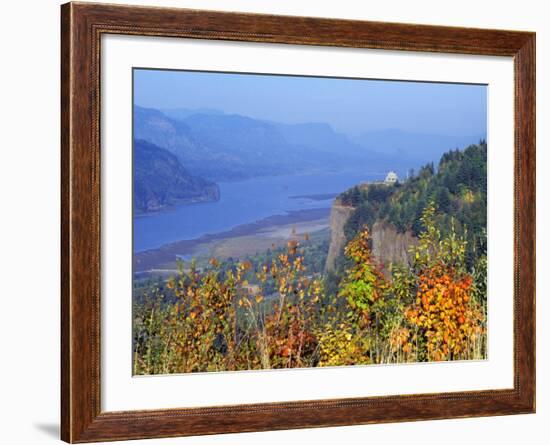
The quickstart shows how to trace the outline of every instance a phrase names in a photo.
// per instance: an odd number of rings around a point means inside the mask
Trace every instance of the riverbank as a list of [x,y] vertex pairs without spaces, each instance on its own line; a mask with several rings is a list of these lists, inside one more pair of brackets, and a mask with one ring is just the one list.
[[291,237],[317,232],[329,229],[329,220],[330,208],[323,208],[319,209],[313,209],[290,211],[283,215],[274,215],[252,223],[237,226],[227,231],[214,234],[207,234],[195,239],[179,241],[164,245],[158,248],[136,253],[133,257],[133,265],[134,273],[145,273],[156,270],[172,270],[176,268],[177,258],[189,259],[198,256],[213,256],[221,258],[233,257],[237,258],[263,251],[275,245],[276,247],[284,245]]

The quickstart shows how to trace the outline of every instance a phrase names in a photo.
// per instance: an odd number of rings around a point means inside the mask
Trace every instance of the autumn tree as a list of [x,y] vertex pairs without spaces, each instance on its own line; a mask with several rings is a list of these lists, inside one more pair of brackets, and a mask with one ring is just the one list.
[[466,240],[455,233],[453,228],[449,235],[443,238],[436,227],[434,218],[435,212],[435,205],[431,202],[424,211],[421,219],[424,229],[419,238],[418,246],[412,249],[414,256],[414,269],[418,278],[416,297],[414,303],[407,311],[407,317],[410,323],[419,329],[424,341],[426,360],[450,360],[474,358],[476,352],[485,331],[483,310],[478,301],[472,298],[475,290],[473,277],[465,268]]

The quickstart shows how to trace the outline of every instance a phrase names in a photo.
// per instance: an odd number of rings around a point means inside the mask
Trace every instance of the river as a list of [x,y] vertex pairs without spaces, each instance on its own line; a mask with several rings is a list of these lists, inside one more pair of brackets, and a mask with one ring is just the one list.
[[219,183],[221,196],[219,201],[213,202],[182,205],[167,211],[133,218],[134,253],[159,247],[175,241],[196,239],[203,235],[224,232],[240,225],[247,224],[275,215],[283,215],[290,211],[330,207],[333,198],[321,195],[336,195],[361,182],[382,178],[359,172],[342,172],[338,173],[315,173],[261,177],[235,182]]

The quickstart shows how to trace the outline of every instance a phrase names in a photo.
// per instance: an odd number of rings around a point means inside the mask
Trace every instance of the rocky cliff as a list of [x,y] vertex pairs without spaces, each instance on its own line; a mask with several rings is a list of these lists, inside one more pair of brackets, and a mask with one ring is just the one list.
[[[387,265],[392,262],[399,263],[405,263],[410,259],[409,248],[418,242],[417,238],[409,231],[404,233],[400,232],[391,224],[376,221],[370,231],[372,242],[372,252],[375,259],[383,265]],[[332,207],[330,218],[331,239],[325,267],[326,271],[334,271],[337,257],[343,254],[346,240],[344,229],[346,223],[355,210],[354,207],[342,205],[341,201],[336,199]]]
[[386,265],[392,262],[397,263],[406,263],[410,258],[409,250],[412,245],[416,245],[418,241],[410,231],[404,233],[398,232],[394,225],[382,222],[376,222],[371,229],[372,245],[372,254],[381,264]]
[[330,218],[331,242],[330,240],[329,250],[325,265],[325,270],[332,271],[335,269],[335,262],[337,257],[342,254],[345,244],[344,226],[355,209],[354,207],[342,205],[341,200],[335,199],[331,209]]

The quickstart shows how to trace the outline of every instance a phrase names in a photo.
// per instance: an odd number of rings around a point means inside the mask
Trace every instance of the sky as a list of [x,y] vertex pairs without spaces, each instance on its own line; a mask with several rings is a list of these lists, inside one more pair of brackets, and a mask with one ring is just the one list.
[[180,71],[134,69],[134,104],[144,107],[161,109],[172,108],[212,108],[231,114],[238,114],[264,120],[288,123],[321,122],[329,123],[335,130],[352,136],[371,131],[394,129],[417,133],[464,136],[486,136],[487,108],[487,87],[482,85],[330,78]]

